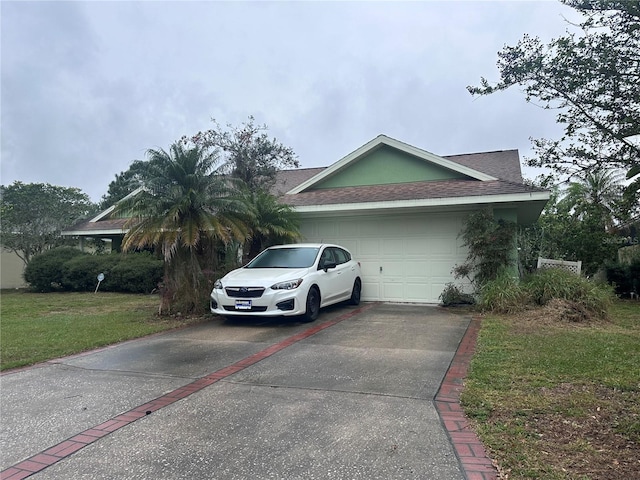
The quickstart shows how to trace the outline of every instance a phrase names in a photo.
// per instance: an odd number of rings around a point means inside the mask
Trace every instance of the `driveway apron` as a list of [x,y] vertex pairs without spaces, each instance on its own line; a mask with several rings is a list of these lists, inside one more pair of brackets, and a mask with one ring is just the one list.
[[[28,475],[34,479],[86,478],[93,479],[461,479],[465,478],[448,436],[434,406],[434,398],[470,320],[435,307],[373,303],[354,307],[339,306],[323,310],[315,324],[303,324],[288,320],[226,320],[216,317],[206,324],[141,339],[1,375],[0,471],[3,479],[27,471],[31,461],[51,464]],[[96,435],[86,446],[78,441]]]

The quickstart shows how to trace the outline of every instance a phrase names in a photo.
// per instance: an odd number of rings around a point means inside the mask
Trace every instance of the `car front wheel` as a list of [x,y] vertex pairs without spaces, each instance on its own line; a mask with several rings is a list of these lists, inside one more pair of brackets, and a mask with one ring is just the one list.
[[306,304],[306,311],[302,318],[303,322],[312,322],[316,320],[319,314],[320,308],[320,295],[318,289],[314,287],[312,287],[309,292],[307,297]]

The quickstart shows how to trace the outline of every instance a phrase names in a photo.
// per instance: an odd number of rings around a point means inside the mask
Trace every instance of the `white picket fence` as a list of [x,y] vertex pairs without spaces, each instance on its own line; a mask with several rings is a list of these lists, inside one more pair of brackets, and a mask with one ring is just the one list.
[[581,261],[574,262],[561,260],[546,259],[539,256],[537,266],[538,269],[555,268],[559,268],[567,270],[579,276],[581,272]]

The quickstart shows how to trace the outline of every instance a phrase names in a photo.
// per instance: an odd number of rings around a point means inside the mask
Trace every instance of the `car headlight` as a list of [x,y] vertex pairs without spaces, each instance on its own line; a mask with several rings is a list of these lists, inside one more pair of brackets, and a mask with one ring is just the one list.
[[214,284],[213,287],[215,289],[222,289],[223,287],[221,280],[222,279],[217,279]]
[[271,286],[270,288],[274,290],[291,290],[296,288],[299,287],[303,280],[301,279],[295,279],[297,280],[292,280],[278,283]]

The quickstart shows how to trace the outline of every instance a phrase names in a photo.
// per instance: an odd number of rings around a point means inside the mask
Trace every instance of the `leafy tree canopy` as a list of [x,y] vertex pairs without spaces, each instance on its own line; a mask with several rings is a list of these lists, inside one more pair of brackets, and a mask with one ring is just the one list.
[[[277,170],[298,167],[299,163],[292,149],[283,145],[274,138],[270,138],[267,134],[268,129],[266,125],[257,125],[251,115],[247,121],[238,127],[227,124],[226,130],[213,120],[215,127],[190,137],[184,135],[180,141],[184,148],[191,148],[195,145],[205,151],[220,164],[216,169],[216,173],[230,176],[242,180],[250,190],[260,189],[268,191],[275,181]],[[158,157],[152,155],[146,160],[135,160],[127,170],[119,173],[109,185],[107,194],[102,197],[100,208],[105,209],[111,206],[142,185],[146,179],[154,175],[151,171],[160,166]]]
[[277,171],[283,169],[299,167],[299,163],[295,154],[291,148],[283,145],[274,138],[270,138],[267,133],[268,129],[266,125],[256,125],[254,117],[250,116],[247,121],[243,123],[238,127],[228,124],[226,130],[217,122],[213,119],[215,127],[189,138],[183,137],[182,142],[191,142],[204,148],[209,148],[221,153],[223,165],[220,172],[242,180],[249,189],[258,189],[267,190],[274,184]]
[[611,0],[561,0],[584,15],[575,32],[569,32],[545,45],[539,38],[526,35],[514,46],[506,46],[498,55],[499,81],[493,85],[485,78],[481,78],[480,86],[468,86],[469,92],[474,95],[488,95],[517,85],[523,88],[527,101],[535,102],[543,108],[557,110],[556,122],[564,126],[564,133],[561,139],[533,139],[537,157],[527,160],[530,166],[552,168],[552,173],[544,178],[547,185],[593,168],[605,169],[622,168],[632,182],[626,194],[630,205],[636,200],[640,182],[640,4],[637,0],[620,1]]
[[17,181],[8,186],[0,186],[0,214],[2,220],[0,226],[0,235],[2,246],[14,252],[27,264],[33,256],[50,248],[63,244],[63,239],[59,236],[62,230],[94,212],[96,208],[87,195],[77,188],[70,188],[38,183],[27,184]]

